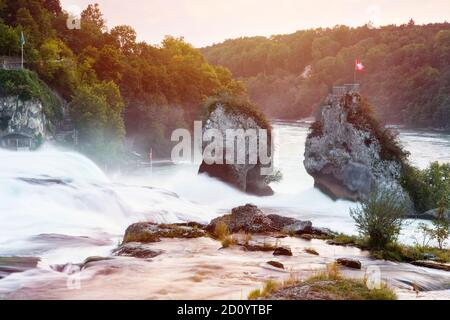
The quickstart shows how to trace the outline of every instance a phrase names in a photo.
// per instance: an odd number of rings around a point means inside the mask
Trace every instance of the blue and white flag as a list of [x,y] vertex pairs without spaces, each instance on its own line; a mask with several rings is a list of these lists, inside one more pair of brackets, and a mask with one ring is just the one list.
[[26,42],[26,41],[23,31],[21,31],[21,37],[20,42],[21,46],[24,46]]

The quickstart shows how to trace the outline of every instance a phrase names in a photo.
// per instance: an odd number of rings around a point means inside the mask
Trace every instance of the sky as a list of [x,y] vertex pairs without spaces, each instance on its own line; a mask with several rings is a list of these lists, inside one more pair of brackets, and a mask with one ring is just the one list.
[[411,17],[419,24],[434,22],[450,21],[450,0],[444,0],[131,0],[127,1],[119,0],[61,0],[64,9],[75,8],[83,9],[90,3],[98,3],[110,28],[119,25],[130,25],[136,30],[139,40],[158,45],[166,35],[181,36],[196,47],[201,47],[221,42],[227,39],[249,36],[265,36],[292,33],[298,30],[319,27],[332,27],[339,24],[344,24],[350,26],[360,26],[370,21],[376,25],[397,24],[407,23]]

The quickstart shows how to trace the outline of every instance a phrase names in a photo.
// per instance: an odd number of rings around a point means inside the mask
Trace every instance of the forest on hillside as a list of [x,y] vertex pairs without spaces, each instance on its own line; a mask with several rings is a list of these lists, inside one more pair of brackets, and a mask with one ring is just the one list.
[[364,72],[358,73],[357,80],[362,86],[362,93],[374,106],[379,117],[387,123],[404,124],[413,127],[429,127],[450,129],[450,24],[446,22],[437,24],[417,25],[412,19],[409,23],[399,26],[391,25],[375,28],[370,25],[354,28],[344,26],[306,30],[286,35],[275,35],[269,38],[263,37],[249,37],[225,41],[225,42],[201,49],[209,63],[229,68],[233,74],[245,82],[249,95],[262,109],[268,115],[275,118],[296,119],[313,115],[333,86],[354,82],[355,59],[361,60],[365,67]]
[[[109,29],[98,5],[90,5],[81,13],[81,29],[68,29],[67,24],[68,14],[63,11],[59,0],[0,0],[0,56],[20,56],[21,33],[25,36],[24,50],[26,67],[34,72],[53,90],[63,97],[68,103],[70,115],[78,129],[81,151],[102,163],[121,153],[126,139],[131,149],[147,153],[151,147],[156,158],[166,155],[170,149],[170,135],[174,128],[193,126],[191,120],[203,114],[202,104],[209,97],[218,94],[245,95],[243,84],[235,80],[228,69],[208,64],[200,52],[182,39],[168,37],[157,47],[136,40],[136,32],[130,26],[122,25]],[[8,80],[29,77],[24,75],[17,77],[8,76]]]

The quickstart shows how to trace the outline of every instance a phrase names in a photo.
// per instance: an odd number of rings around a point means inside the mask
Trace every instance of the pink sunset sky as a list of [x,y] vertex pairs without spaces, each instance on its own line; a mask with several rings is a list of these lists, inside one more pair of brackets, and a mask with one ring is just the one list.
[[343,24],[351,26],[359,26],[371,21],[376,25],[395,24],[406,23],[411,17],[419,24],[434,22],[450,21],[450,0],[283,0],[132,0],[128,1],[118,0],[61,0],[63,8],[67,9],[74,6],[84,9],[89,3],[98,3],[107,21],[109,27],[126,24],[131,26],[137,31],[138,39],[153,44],[159,43],[165,35],[182,36],[196,47],[201,47],[222,41],[226,39],[247,36],[282,34],[294,32],[298,30],[317,27],[332,27],[338,24]]

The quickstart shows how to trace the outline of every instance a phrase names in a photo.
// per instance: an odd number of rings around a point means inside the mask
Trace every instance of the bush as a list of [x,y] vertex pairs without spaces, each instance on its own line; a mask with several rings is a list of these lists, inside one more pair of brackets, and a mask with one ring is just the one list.
[[396,241],[401,229],[402,223],[402,219],[406,211],[407,206],[403,198],[394,190],[380,190],[370,194],[368,198],[361,203],[356,209],[351,209],[350,213],[355,222],[360,234],[367,239],[368,246],[372,249],[383,249],[389,244]]
[[442,201],[444,201],[443,205],[447,208],[450,206],[450,164],[440,164],[437,162],[433,162],[426,170],[420,170],[407,164],[403,168],[400,181],[402,186],[408,193],[414,204],[416,210],[422,213],[440,206]]

